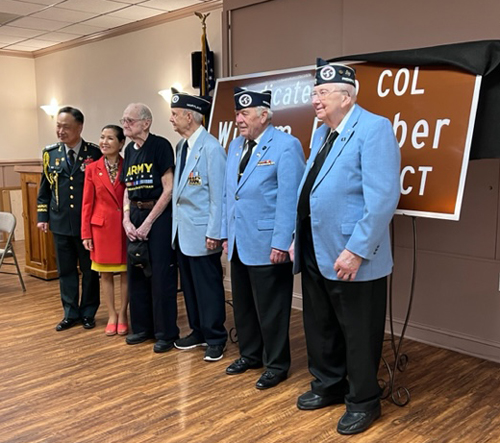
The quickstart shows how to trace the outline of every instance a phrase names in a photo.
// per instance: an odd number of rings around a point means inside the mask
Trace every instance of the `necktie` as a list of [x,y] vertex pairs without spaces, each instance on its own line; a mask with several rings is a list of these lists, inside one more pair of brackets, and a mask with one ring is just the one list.
[[253,148],[256,144],[257,143],[253,140],[247,140],[246,147],[245,151],[241,159],[239,166],[238,183],[243,174],[251,156]]
[[186,139],[181,149],[181,154],[179,170],[179,183],[183,171],[185,167],[187,157],[188,143]]
[[309,172],[304,183],[299,199],[298,208],[298,215],[300,220],[307,218],[310,214],[310,194],[315,181],[327,157],[330,152],[335,140],[338,136],[338,132],[334,131],[329,133],[329,135],[322,149],[319,151]]
[[68,152],[68,161],[70,168],[74,168],[73,167],[75,163],[75,153],[73,149],[69,149]]

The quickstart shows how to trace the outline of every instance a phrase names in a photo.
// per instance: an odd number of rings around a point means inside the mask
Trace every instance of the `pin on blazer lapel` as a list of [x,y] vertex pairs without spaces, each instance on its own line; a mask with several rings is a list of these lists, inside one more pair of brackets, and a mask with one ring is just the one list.
[[[190,171],[194,170],[195,167],[199,160],[203,150],[204,142],[206,137],[206,133],[202,132],[196,141],[186,161],[185,166],[178,183],[178,187],[177,198],[178,198],[187,184],[187,181]],[[184,143],[182,141],[181,147]],[[180,156],[180,150],[178,154]]]
[[104,161],[104,156],[97,161],[96,168],[97,175],[99,180],[103,183],[105,187],[112,196],[115,201],[119,203],[117,198],[113,184],[112,184],[107,170]]
[[252,156],[251,156],[239,183],[238,188],[242,186],[255,169],[258,163],[261,159],[264,154],[270,149],[273,137],[273,131],[275,128],[269,125],[264,132],[264,133]]

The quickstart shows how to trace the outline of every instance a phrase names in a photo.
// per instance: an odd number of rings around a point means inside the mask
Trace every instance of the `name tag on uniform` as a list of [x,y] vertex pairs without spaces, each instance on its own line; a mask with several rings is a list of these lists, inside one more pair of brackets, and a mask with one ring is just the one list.
[[257,166],[263,166],[274,165],[275,163],[274,161],[270,160],[262,160],[257,163]]
[[198,186],[202,185],[202,180],[198,173],[196,171],[195,173],[191,172],[188,177],[188,185],[194,186]]

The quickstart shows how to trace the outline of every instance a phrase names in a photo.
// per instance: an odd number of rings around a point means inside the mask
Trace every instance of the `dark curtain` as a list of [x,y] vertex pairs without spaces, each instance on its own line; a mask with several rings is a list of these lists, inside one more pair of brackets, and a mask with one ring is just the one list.
[[470,159],[495,158],[500,158],[500,40],[489,40],[443,45],[425,48],[343,56],[335,58],[328,61],[362,61],[403,66],[449,65],[464,70],[473,74],[483,75],[470,155]]

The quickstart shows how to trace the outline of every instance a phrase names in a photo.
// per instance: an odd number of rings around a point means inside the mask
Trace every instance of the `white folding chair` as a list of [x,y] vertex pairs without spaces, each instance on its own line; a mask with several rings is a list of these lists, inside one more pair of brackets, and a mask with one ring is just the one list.
[[[14,215],[10,213],[6,212],[0,212],[0,232],[5,232],[7,235],[7,240],[5,245],[2,250],[0,247],[0,269],[1,269],[3,265],[11,265],[16,267],[17,273],[2,271],[0,270],[0,273],[14,275],[18,275],[24,293],[26,290],[25,286],[12,243],[12,241],[16,224],[16,219]],[[13,258],[14,263],[4,262],[5,258]]]

